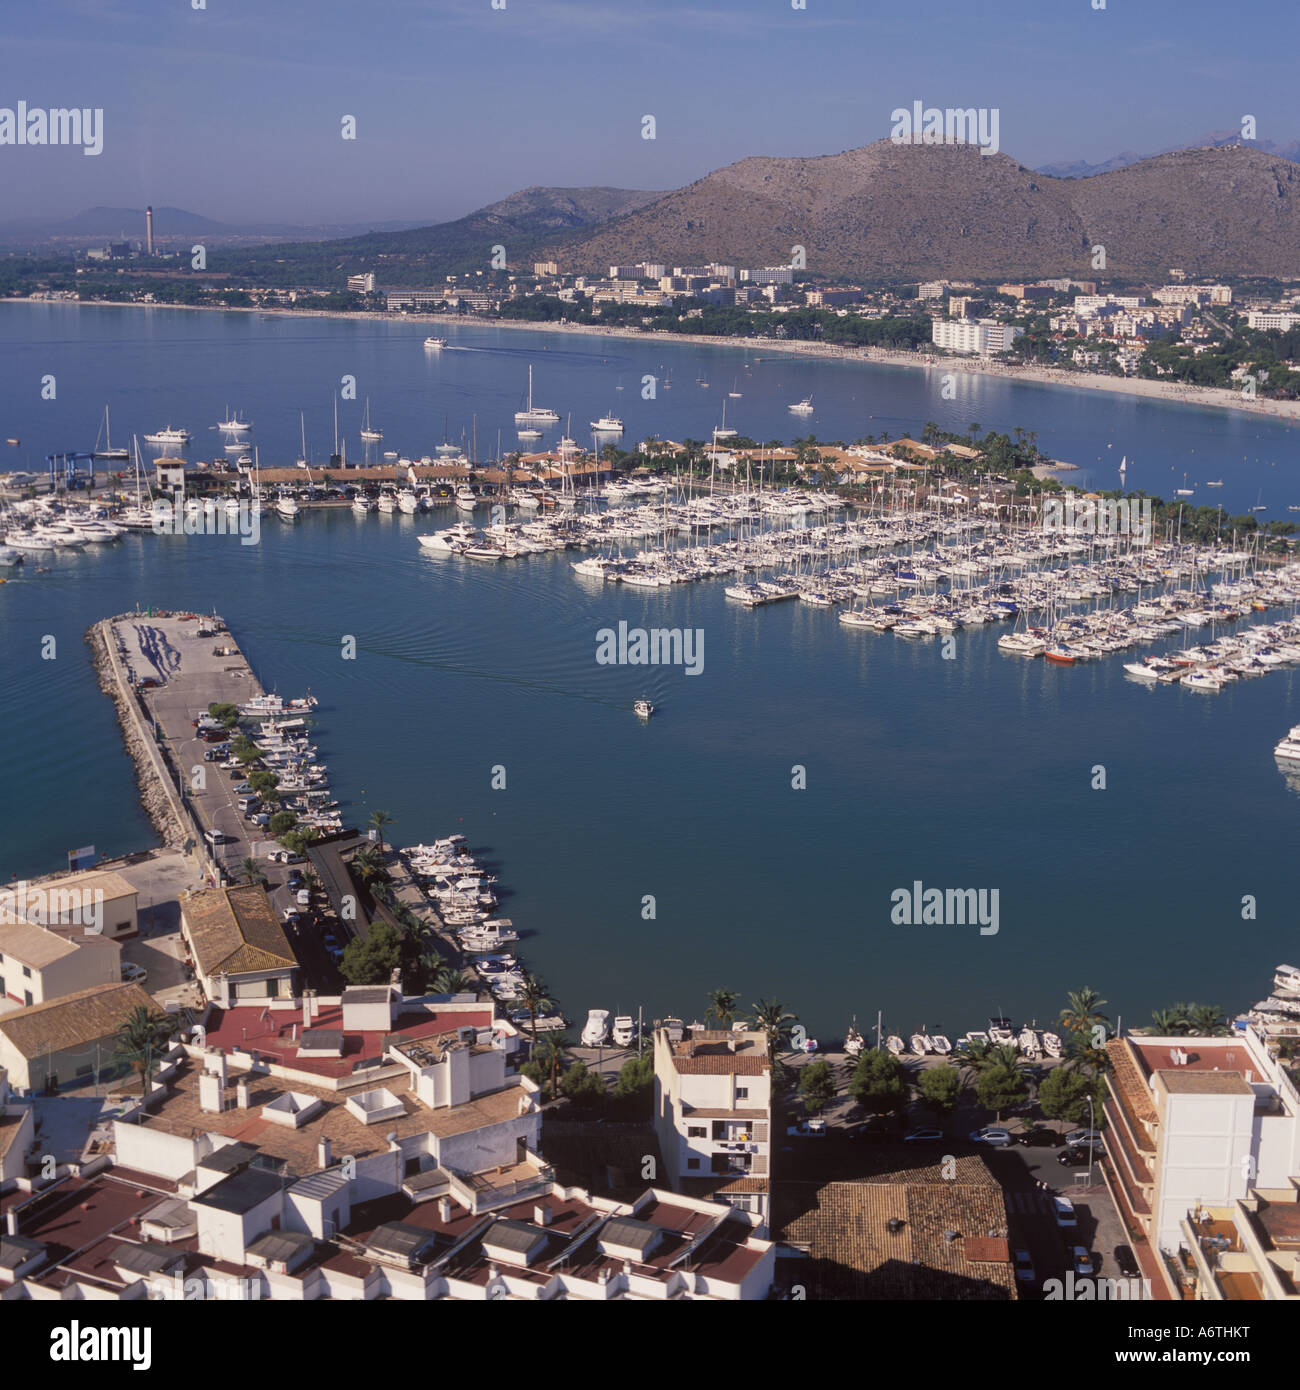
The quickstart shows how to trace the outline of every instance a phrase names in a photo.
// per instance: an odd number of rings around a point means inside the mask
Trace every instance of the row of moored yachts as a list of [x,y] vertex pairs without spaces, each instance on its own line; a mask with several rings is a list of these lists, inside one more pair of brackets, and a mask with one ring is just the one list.
[[[885,1038],[885,1047],[896,1056],[912,1055],[917,1057],[961,1054],[992,1046],[1012,1046],[1031,1062],[1045,1057],[1059,1058],[1064,1050],[1059,1035],[1026,1026],[1016,1030],[1005,1016],[990,1018],[988,1030],[970,1030],[958,1040],[955,1047],[946,1035],[917,1032],[906,1041],[900,1036],[891,1034]],[[844,1049],[849,1056],[856,1056],[865,1048],[866,1042],[855,1026],[849,1028]]]

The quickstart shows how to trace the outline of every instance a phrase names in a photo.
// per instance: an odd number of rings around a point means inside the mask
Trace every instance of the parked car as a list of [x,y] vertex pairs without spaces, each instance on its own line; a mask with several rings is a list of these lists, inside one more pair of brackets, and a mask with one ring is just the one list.
[[289,865],[305,862],[305,856],[297,854],[285,849],[277,849],[269,852],[267,856],[269,862]]
[[937,1128],[929,1127],[919,1127],[911,1130],[904,1137],[903,1142],[914,1143],[942,1143],[945,1137],[943,1131]]
[[815,1118],[806,1120],[795,1125],[788,1126],[786,1132],[789,1137],[826,1137],[826,1123],[824,1119]]
[[1014,1264],[1015,1276],[1018,1281],[1024,1283],[1033,1283],[1036,1277],[1034,1267],[1029,1252],[1022,1249],[1014,1250]]
[[287,925],[298,925],[301,920],[301,913],[294,907],[285,908],[282,914],[282,920]]
[[254,793],[254,789],[248,781],[244,781],[232,788],[235,795],[245,795]]
[[1091,1256],[1087,1249],[1082,1246],[1074,1246],[1071,1251],[1074,1272],[1076,1276],[1089,1277],[1095,1273],[1095,1266]]
[[247,815],[247,819],[251,825],[261,828],[268,825],[271,818],[270,813],[266,812],[258,812]]
[[1114,1247],[1113,1255],[1116,1265],[1121,1275],[1127,1278],[1135,1278],[1140,1277],[1140,1267],[1131,1248],[1126,1244],[1121,1244]]
[[227,835],[222,832],[214,830],[206,830],[203,837],[213,846],[235,842],[236,837]]
[[1010,1132],[1005,1128],[993,1126],[986,1126],[978,1130],[971,1132],[969,1137],[972,1142],[980,1143],[995,1147],[1005,1147],[1011,1145],[1013,1141]]
[[225,755],[224,750],[214,749],[210,748],[205,750],[203,757],[205,762],[213,762],[220,761]]
[[1080,1128],[1067,1133],[1065,1141],[1069,1146],[1076,1146],[1089,1143],[1099,1147],[1101,1143],[1101,1132],[1095,1129]]
[[1040,1127],[1035,1127],[1027,1131],[1023,1131],[1016,1136],[1016,1142],[1021,1145],[1032,1147],[1057,1147],[1063,1142],[1062,1137],[1058,1131],[1052,1129]]
[[302,908],[309,907],[311,903],[311,894],[309,889],[303,887],[297,891],[295,900],[298,906]]
[[1064,1197],[1056,1196],[1053,1200],[1056,1224],[1063,1229],[1070,1229],[1077,1228],[1078,1223],[1076,1211],[1071,1200]]
[[876,1115],[847,1129],[845,1133],[848,1138],[876,1142],[887,1142],[898,1138],[898,1124],[892,1117]]
[[1057,1162],[1063,1166],[1072,1167],[1086,1166],[1093,1156],[1087,1147],[1065,1147],[1057,1156]]
[[148,972],[142,967],[132,962],[123,962],[121,966],[121,977],[124,982],[143,984],[148,980]]

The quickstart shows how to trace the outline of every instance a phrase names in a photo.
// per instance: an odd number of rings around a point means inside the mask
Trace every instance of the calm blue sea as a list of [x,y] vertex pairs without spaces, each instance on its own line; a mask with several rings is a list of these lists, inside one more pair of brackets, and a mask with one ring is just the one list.
[[[423,554],[414,536],[455,518],[362,517],[310,515],[289,529],[268,518],[258,547],[230,539],[132,536],[117,546],[57,557],[0,587],[3,726],[0,749],[0,878],[57,868],[73,845],[119,852],[152,844],[109,700],[99,692],[81,635],[96,618],[141,604],[218,611],[230,622],[266,687],[320,696],[318,743],[355,821],[386,809],[399,844],[462,830],[511,890],[502,909],[531,934],[520,949],[575,1018],[591,1007],[701,1016],[712,987],[778,997],[824,1039],[883,1014],[888,1029],[964,1032],[997,1013],[1049,1020],[1069,988],[1092,984],[1130,1024],[1179,999],[1246,1007],[1267,992],[1274,964],[1300,955],[1294,850],[1300,801],[1274,764],[1272,745],[1300,717],[1294,673],[1238,683],[1217,695],[1133,685],[1117,657],[1066,670],[1003,656],[992,630],[958,635],[957,660],[941,661],[939,645],[843,629],[831,613],[795,603],[749,612],[725,601],[720,582],[647,591],[577,581],[565,555],[491,566]],[[296,458],[302,409],[310,452],[323,463],[332,443],[332,389],[345,373],[357,376],[358,398],[340,410],[353,458],[365,395],[390,447],[420,453],[477,425],[481,454],[496,452],[534,364],[534,399],[582,422],[614,409],[637,435],[707,436],[728,390],[727,421],[760,438],[918,432],[923,422],[1036,430],[1045,450],[1106,474],[1126,453],[1130,483],[1170,494],[1169,476],[1222,477],[1229,508],[1300,498],[1294,430],[1250,418],[969,376],[964,401],[942,403],[923,372],[806,361],[757,361],[738,350],[476,328],[450,329],[453,349],[426,356],[423,326],[217,314],[0,304],[0,434],[22,437],[3,465],[34,468],[51,449],[89,448],[108,402],[115,442],[172,423],[198,436],[190,457],[211,457],[209,426],[230,406],[254,421],[263,464]],[[702,629],[704,673],[597,665],[597,631],[617,623]],[[893,926],[890,894],[914,883],[999,890],[999,929]],[[810,427],[792,424],[784,405],[812,393],[818,412]],[[643,372],[672,376],[656,403],[640,400]],[[629,708],[642,695],[659,707],[647,726]],[[1242,896],[1257,899],[1257,920],[1242,921]],[[44,375],[56,377],[56,400],[39,398]],[[357,660],[341,659],[343,636],[356,637]],[[1092,790],[1094,765],[1106,767],[1106,790]]]

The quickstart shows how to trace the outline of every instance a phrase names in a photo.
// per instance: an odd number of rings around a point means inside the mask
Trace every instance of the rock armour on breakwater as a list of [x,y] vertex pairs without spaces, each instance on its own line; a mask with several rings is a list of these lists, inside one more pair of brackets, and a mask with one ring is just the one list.
[[[127,705],[130,698],[116,678],[107,648],[108,634],[115,619],[108,619],[91,627],[85,635],[101,690],[113,699],[126,748],[134,763],[141,802],[163,844],[169,847],[182,847],[187,838],[172,809],[167,795],[159,784],[150,753],[139,729],[139,722]],[[127,618],[134,615],[124,614],[120,618]]]

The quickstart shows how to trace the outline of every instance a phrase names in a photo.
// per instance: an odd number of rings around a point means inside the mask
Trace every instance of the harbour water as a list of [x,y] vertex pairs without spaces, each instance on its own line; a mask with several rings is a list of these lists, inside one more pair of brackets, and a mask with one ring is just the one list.
[[[591,1007],[697,1016],[711,987],[778,997],[824,1039],[883,1010],[888,1030],[960,1033],[998,1012],[1046,1022],[1068,989],[1090,983],[1133,1025],[1154,1008],[1190,998],[1238,1010],[1262,996],[1275,963],[1295,956],[1293,843],[1300,803],[1273,761],[1272,746],[1299,717],[1294,673],[1237,683],[1216,695],[1133,684],[1117,656],[1066,670],[1002,655],[994,626],[959,634],[953,661],[938,646],[843,628],[834,613],[791,602],[752,612],[727,603],[720,580],[648,590],[576,581],[565,554],[490,566],[422,553],[414,537],[455,519],[341,513],[265,525],[256,547],[228,538],[129,536],[117,545],[61,554],[0,586],[0,640],[5,662],[0,874],[57,868],[74,844],[116,853],[152,843],[110,703],[98,690],[81,634],[96,619],[141,604],[223,613],[265,687],[321,699],[320,752],[350,824],[387,810],[398,844],[459,831],[511,888],[500,909],[528,933],[518,950],[579,1020]],[[760,437],[845,437],[950,423],[918,372],[783,361],[774,387],[745,387],[742,351],[453,328],[451,349],[427,362],[419,326],[41,306],[3,306],[0,354],[21,454],[90,445],[104,402],[113,406],[114,443],[172,422],[199,435],[227,403],[254,420],[264,463],[296,456],[300,407],[317,455],[327,452],[331,383],[350,370],[360,383],[350,443],[367,393],[388,447],[423,453],[477,412],[480,442],[508,424],[532,359],[539,401],[586,420],[613,408],[636,433],[705,436],[737,374],[736,425]],[[1285,426],[1215,413],[974,378],[952,425],[1037,429],[1042,448],[1079,464],[1119,450],[1156,471],[1196,450],[1221,462],[1226,507],[1245,509],[1266,475],[1300,492]],[[597,632],[618,624],[703,630],[704,671],[598,664]],[[999,890],[999,929],[894,925],[890,894],[923,885]],[[662,424],[645,421],[636,383],[663,360],[674,379]],[[783,404],[813,392],[820,411],[812,426],[791,425]],[[57,373],[58,403],[40,402],[38,377]],[[646,724],[630,708],[643,695],[658,708]]]

